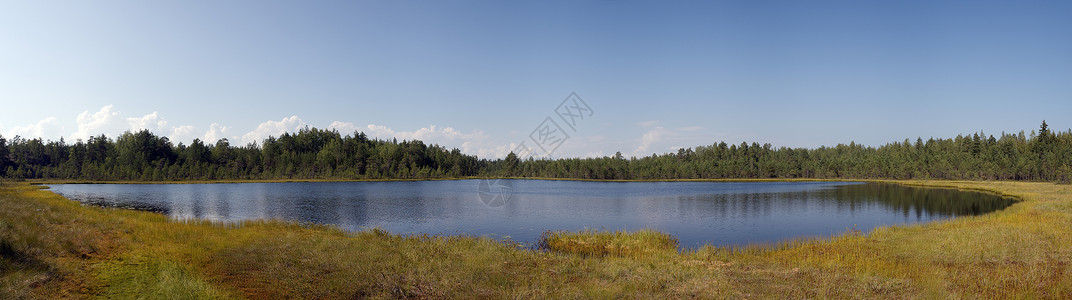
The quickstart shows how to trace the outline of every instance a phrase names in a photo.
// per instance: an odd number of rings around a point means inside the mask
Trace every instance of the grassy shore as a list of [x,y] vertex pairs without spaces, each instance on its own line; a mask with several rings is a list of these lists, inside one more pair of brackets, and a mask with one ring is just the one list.
[[0,298],[74,298],[100,296],[115,298],[435,298],[442,297],[465,298],[665,298],[669,297],[758,298],[874,297],[894,298],[1072,298],[1072,185],[1018,182],[895,181],[900,184],[980,190],[1014,197],[1023,200],[1000,212],[912,226],[882,227],[866,233],[851,231],[833,238],[732,249],[707,247],[684,253],[677,251],[674,238],[654,231],[624,232],[559,232],[546,234],[540,245],[547,251],[532,251],[486,238],[458,237],[397,236],[376,230],[351,233],[327,226],[261,221],[225,225],[206,222],[177,222],[155,213],[84,206],[26,183],[7,183],[0,185]]

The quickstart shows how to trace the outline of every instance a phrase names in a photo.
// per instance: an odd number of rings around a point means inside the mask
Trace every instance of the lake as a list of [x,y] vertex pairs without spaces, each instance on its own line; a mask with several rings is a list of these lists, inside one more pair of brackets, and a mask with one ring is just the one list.
[[49,185],[53,192],[86,204],[156,211],[177,219],[204,219],[224,222],[257,219],[275,219],[336,225],[347,230],[361,230],[376,227],[398,234],[425,233],[435,235],[470,234],[534,244],[544,230],[580,230],[584,229],[631,230],[649,228],[675,235],[684,247],[696,247],[707,244],[724,246],[774,242],[796,238],[841,234],[854,227],[865,232],[878,226],[908,224],[981,214],[1002,209],[1012,204],[1014,200],[980,192],[908,187],[892,184],[844,182],[603,182],[536,180],[440,180],[434,181],[243,183],[225,184],[65,184]]

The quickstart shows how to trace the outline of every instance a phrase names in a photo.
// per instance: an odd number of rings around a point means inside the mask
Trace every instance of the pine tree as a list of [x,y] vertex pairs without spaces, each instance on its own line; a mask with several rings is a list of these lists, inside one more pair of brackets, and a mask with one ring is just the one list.
[[9,154],[9,150],[7,144],[7,140],[0,134],[0,177],[2,177],[5,171],[10,163]]
[[515,176],[515,173],[520,162],[516,154],[511,151],[507,156],[505,160],[505,170],[506,176]]

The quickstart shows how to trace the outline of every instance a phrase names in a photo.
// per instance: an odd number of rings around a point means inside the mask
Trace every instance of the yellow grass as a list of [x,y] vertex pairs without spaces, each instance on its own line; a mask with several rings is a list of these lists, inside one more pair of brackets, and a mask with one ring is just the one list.
[[0,192],[0,298],[102,296],[106,297],[249,298],[281,297],[302,298],[504,298],[527,299],[592,297],[597,298],[1022,298],[1072,298],[1072,186],[1030,182],[895,181],[900,184],[980,190],[1014,197],[1023,200],[1000,212],[933,223],[879,228],[866,233],[851,232],[831,238],[734,249],[710,247],[679,253],[671,236],[648,230],[630,233],[589,231],[548,233],[541,243],[545,251],[522,249],[515,245],[480,237],[395,236],[379,230],[350,233],[328,226],[302,225],[272,221],[258,221],[227,225],[196,221],[180,223],[152,213],[84,206],[28,184],[2,184]]
[[636,257],[675,253],[678,249],[678,242],[676,238],[667,234],[647,229],[633,232],[617,231],[605,231],[587,230],[578,232],[552,231],[545,232],[539,242],[538,247],[542,250],[568,254],[577,254],[587,256],[603,256]]

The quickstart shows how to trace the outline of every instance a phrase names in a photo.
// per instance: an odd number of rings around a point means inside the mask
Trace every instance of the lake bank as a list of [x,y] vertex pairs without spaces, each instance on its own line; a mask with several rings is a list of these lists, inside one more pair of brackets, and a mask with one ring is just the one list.
[[[586,255],[563,248],[552,252],[529,251],[482,237],[402,237],[379,231],[349,233],[331,227],[264,221],[227,225],[196,221],[176,222],[154,213],[87,207],[29,185],[5,183],[0,192],[0,218],[3,222],[3,294],[8,295],[76,296],[81,295],[177,295],[244,298],[271,295],[297,297],[483,297],[508,298],[617,297],[897,297],[1072,297],[1072,280],[1068,275],[1072,254],[1072,186],[1048,183],[1000,182],[895,181],[902,184],[988,191],[1022,200],[999,212],[926,224],[878,228],[864,235],[852,232],[827,239],[734,249],[709,247],[682,253],[645,242],[652,234],[626,234],[599,238],[641,249],[628,255]],[[600,235],[595,233],[568,237],[577,243]]]

